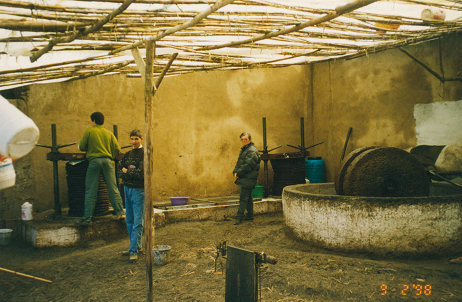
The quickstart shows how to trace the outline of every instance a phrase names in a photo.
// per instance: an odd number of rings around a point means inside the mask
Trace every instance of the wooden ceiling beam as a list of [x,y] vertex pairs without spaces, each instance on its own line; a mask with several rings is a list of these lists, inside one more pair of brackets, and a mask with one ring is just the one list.
[[357,0],[342,6],[337,7],[333,12],[328,13],[325,15],[311,20],[307,22],[304,22],[288,28],[275,31],[265,34],[240,41],[236,41],[218,45],[203,47],[199,50],[210,50],[217,49],[225,47],[231,47],[239,45],[252,43],[263,40],[268,39],[273,37],[287,34],[311,26],[318,25],[325,22],[333,19],[344,14],[377,1],[378,0]]
[[61,43],[66,43],[71,42],[78,38],[87,36],[89,34],[98,31],[105,24],[111,20],[116,16],[121,13],[129,7],[135,0],[125,0],[124,3],[108,15],[100,20],[95,24],[75,33],[69,37],[61,38],[53,38],[48,44],[48,45],[37,51],[32,53],[30,57],[30,61],[34,62],[40,58],[43,55],[52,49],[56,44]]
[[192,19],[180,25],[171,28],[171,29],[167,30],[156,36],[145,39],[128,46],[122,47],[111,52],[110,54],[112,54],[140,46],[148,41],[157,41],[168,35],[169,35],[192,26],[198,23],[209,15],[222,7],[234,2],[236,0],[218,0],[216,3],[197,15]]

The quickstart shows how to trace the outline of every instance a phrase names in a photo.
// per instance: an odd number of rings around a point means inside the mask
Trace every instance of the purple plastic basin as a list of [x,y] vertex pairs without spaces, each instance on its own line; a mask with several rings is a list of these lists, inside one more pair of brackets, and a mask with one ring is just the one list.
[[170,198],[172,205],[186,205],[188,201],[189,197],[190,196],[185,196],[181,197],[170,197]]

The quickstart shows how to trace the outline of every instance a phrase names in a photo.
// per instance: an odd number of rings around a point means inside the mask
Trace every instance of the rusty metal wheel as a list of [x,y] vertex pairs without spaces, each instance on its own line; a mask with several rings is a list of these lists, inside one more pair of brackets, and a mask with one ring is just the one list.
[[374,148],[364,151],[357,155],[347,168],[344,174],[343,185],[343,189],[344,195],[358,196],[383,197],[400,196],[404,197],[415,196],[425,196],[429,195],[430,178],[427,172],[423,166],[416,158],[407,152],[397,148],[388,147],[384,148]]

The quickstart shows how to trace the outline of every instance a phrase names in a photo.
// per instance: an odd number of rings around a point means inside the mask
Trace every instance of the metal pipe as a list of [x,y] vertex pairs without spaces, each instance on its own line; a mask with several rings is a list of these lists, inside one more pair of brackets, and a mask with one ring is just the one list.
[[269,181],[268,162],[268,157],[267,159],[268,153],[267,139],[266,128],[266,117],[262,117],[263,127],[263,153],[265,156],[263,162],[264,160],[264,170],[265,182],[263,195],[265,198],[268,197],[268,185]]
[[264,117],[262,118],[263,126],[263,145],[264,151],[267,151],[267,145],[266,128],[266,117]]
[[118,126],[117,125],[113,125],[113,132],[116,139],[118,140]]
[[[62,215],[60,200],[59,195],[59,185],[58,166],[58,162],[57,160],[53,160],[53,171],[54,193],[54,214],[58,216]],[[57,147],[58,149],[57,143],[56,124],[52,124],[51,126],[52,142],[52,152],[58,152]]]
[[[119,187],[119,183],[118,166],[118,162],[119,162],[116,157],[114,160],[115,164],[115,173],[116,183],[117,187]],[[113,132],[116,139],[118,142],[118,127],[117,125],[113,125]],[[129,147],[131,146],[127,146],[125,147]]]
[[344,146],[341,157],[340,162],[343,161],[347,147],[352,131],[352,127],[351,126],[348,130],[347,136],[345,141]]
[[305,145],[304,128],[304,117],[301,117],[300,119],[301,141],[301,146],[300,144],[302,152],[303,152],[307,151],[305,149]]

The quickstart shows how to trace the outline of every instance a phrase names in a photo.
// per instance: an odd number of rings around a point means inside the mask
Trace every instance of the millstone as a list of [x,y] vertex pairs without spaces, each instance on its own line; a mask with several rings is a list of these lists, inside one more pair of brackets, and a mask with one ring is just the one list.
[[344,174],[343,185],[343,189],[344,195],[377,197],[390,196],[401,197],[418,196],[425,196],[429,195],[430,177],[420,162],[410,154],[403,150],[396,148],[387,147],[385,148],[375,148],[363,151],[354,158],[348,166]]
[[416,157],[419,162],[426,167],[432,168],[432,166],[434,170],[435,163],[438,157],[445,146],[446,145],[417,145],[410,150],[409,153]]
[[365,147],[357,149],[356,149],[351,152],[342,160],[340,169],[336,176],[335,181],[335,188],[336,192],[339,196],[344,194],[343,189],[344,176],[346,171],[348,167],[355,158],[363,152],[378,147],[372,146],[368,147]]

